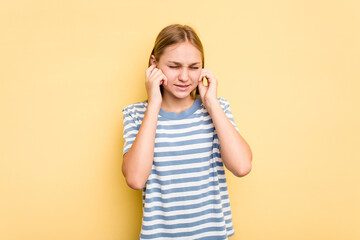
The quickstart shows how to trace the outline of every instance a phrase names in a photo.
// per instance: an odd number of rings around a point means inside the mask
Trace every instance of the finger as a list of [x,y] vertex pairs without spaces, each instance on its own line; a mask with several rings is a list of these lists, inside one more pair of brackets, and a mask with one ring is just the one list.
[[204,87],[203,80],[202,82],[200,78],[198,85],[200,91],[200,88],[203,88]]
[[210,78],[212,74],[211,73],[208,69],[203,69],[201,73],[204,77],[209,78]]
[[167,77],[163,74],[163,84],[165,87],[166,85],[167,87],[168,81]]
[[208,79],[209,81],[209,78],[213,77],[211,75],[211,71],[210,73],[208,69],[202,69],[201,74],[201,79],[199,80],[204,80],[205,77],[207,81]]
[[161,77],[161,83],[159,84],[164,84],[166,86],[168,81],[166,76],[165,75],[162,71],[161,69],[155,69],[157,70],[155,74],[157,78],[158,77]]
[[198,82],[199,81],[200,83],[203,79],[203,76],[201,72]]
[[205,76],[206,76],[208,72],[207,69],[202,69],[201,72],[202,75]]
[[155,67],[152,68],[147,70],[149,70],[147,73],[147,77],[146,75],[147,80],[151,80],[152,77],[156,74],[157,70],[157,68]]
[[154,68],[152,72],[151,71],[149,78],[151,82],[151,79],[157,78],[157,77],[162,75],[162,73],[160,69],[156,68]]
[[146,71],[146,76],[148,77],[156,66],[155,64],[151,65]]
[[203,74],[206,78],[208,83],[208,85],[212,85],[216,84],[216,80],[213,74],[210,70],[206,69],[207,70],[204,70]]
[[151,82],[155,85],[153,86],[158,85],[156,86],[165,85],[166,87],[167,83],[167,79],[165,75],[160,73],[158,74],[157,75],[152,77],[151,80]]
[[208,87],[204,86],[204,85],[202,81],[199,81],[198,87],[200,96],[203,97],[205,95],[206,89]]
[[203,81],[199,81],[198,88],[199,86],[199,91],[202,91],[206,89],[207,88],[209,87],[205,85]]
[[206,74],[207,76],[205,69],[202,69],[200,76],[199,81],[203,81],[204,79],[205,77],[206,79]]

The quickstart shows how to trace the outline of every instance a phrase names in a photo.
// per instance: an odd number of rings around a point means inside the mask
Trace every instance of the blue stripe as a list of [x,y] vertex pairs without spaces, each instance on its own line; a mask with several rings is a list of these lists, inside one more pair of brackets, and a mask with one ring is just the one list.
[[149,235],[141,234],[141,238],[144,239],[151,239],[163,237],[173,238],[178,237],[187,237],[192,236],[203,233],[209,232],[213,232],[218,231],[218,232],[225,231],[225,227],[207,227],[209,228],[205,228],[189,232],[175,233],[161,233],[153,234]]
[[209,156],[205,157],[188,159],[184,160],[180,160],[164,161],[158,161],[156,160],[153,162],[154,166],[158,167],[171,166],[181,165],[188,164],[201,163],[209,161],[212,159],[217,158],[221,158],[221,157],[220,153],[216,152],[214,152]]
[[[156,184],[158,184],[164,186],[172,184],[184,183],[183,184],[192,182],[196,182],[209,179],[212,178],[217,178],[218,175],[217,172],[210,172],[209,174],[197,177],[182,178],[176,179],[165,180],[155,179],[151,179],[147,181],[147,185]],[[223,179],[218,179],[219,184],[220,183],[224,183],[226,182],[226,178],[221,178]]]
[[159,152],[154,152],[154,157],[160,157],[173,156],[177,156],[193,154],[209,152],[212,152],[214,148],[215,149],[220,149],[220,145],[216,143],[213,143],[211,147],[196,148],[185,150],[181,150],[181,146],[177,146],[179,147],[179,151],[175,151]]
[[159,125],[158,124],[157,129],[169,129],[173,130],[178,129],[187,129],[191,127],[200,126],[204,126],[209,125],[213,123],[211,118],[205,121],[191,122],[192,123],[181,124],[163,125]]
[[[231,232],[234,231],[233,227],[232,226],[227,228],[226,227],[227,232]],[[227,236],[230,237],[234,235],[234,233],[233,233],[229,235]]]
[[193,239],[196,240],[226,240],[227,238],[227,236],[225,235],[221,236],[210,236]]
[[177,179],[164,180],[156,179],[151,179],[147,181],[147,183],[148,185],[153,184],[158,184],[164,186],[168,185],[173,184],[183,183],[196,182],[209,179],[211,177],[215,177],[217,174],[214,172],[212,172],[207,175],[202,176],[198,177],[181,178]]
[[[187,116],[186,119],[199,119],[203,117],[207,117],[209,116],[208,112],[202,112],[196,113],[196,112],[192,114]],[[162,121],[167,122],[169,121],[169,119],[164,117],[160,115],[159,114],[158,121],[160,122]],[[170,120],[174,122],[178,120]]]
[[207,143],[212,142],[215,137],[214,135],[214,137],[206,138],[199,138],[188,140],[172,142],[159,142],[155,143],[155,148],[158,147],[168,147],[182,145],[182,146],[195,144],[202,143]]
[[182,133],[170,133],[172,134],[166,133],[156,133],[155,138],[169,138],[184,137],[199,134],[206,134],[211,133],[216,129],[214,128],[211,128],[207,129],[201,129],[188,132]]
[[163,220],[168,221],[180,219],[187,219],[196,217],[204,215],[213,213],[214,214],[222,213],[223,210],[221,208],[217,209],[213,208],[210,208],[210,209],[199,212],[195,212],[187,214],[180,214],[172,216],[160,215],[156,215],[149,217],[144,216],[143,219],[145,221]]
[[128,106],[129,107],[124,108],[123,112],[126,113],[133,113],[138,114],[140,113],[145,114],[145,112],[147,108],[147,106],[141,103],[137,104],[133,104]]
[[232,222],[232,218],[228,218],[230,219],[225,220],[225,224],[230,224]]
[[231,211],[225,211],[224,214],[224,216],[228,216],[231,215]]
[[159,152],[154,152],[154,157],[160,157],[177,156],[187,155],[201,153],[211,152],[213,148],[211,145],[210,147],[202,148],[191,149],[185,150],[181,150],[181,148],[178,149],[181,151],[177,151]]
[[[225,200],[229,199],[228,195],[225,195],[221,196],[222,201],[223,200]],[[224,192],[223,189],[222,191],[220,187],[220,192]]]
[[154,230],[159,228],[168,229],[187,228],[189,228],[197,226],[204,224],[213,222],[217,223],[225,221],[224,220],[223,216],[219,218],[208,218],[193,222],[188,223],[170,224],[172,225],[166,224],[156,224],[148,226],[144,225],[142,225],[142,229],[147,230]]
[[124,129],[125,133],[133,131],[136,131],[136,136],[137,134],[139,129],[138,128],[134,126],[135,127],[130,127],[126,129]]
[[222,206],[223,208],[230,207],[230,203],[229,202],[227,203],[223,203]]
[[182,187],[176,188],[171,188],[166,190],[159,188],[156,187],[152,188],[147,188],[147,193],[155,193],[167,194],[184,192],[193,191],[197,191],[208,188],[208,187],[213,186],[218,186],[218,181],[215,180],[215,181],[208,182],[205,184],[197,186]]
[[227,187],[226,186],[224,187],[220,187],[220,191],[224,192],[227,191]]
[[208,205],[212,205],[221,204],[221,201],[217,199],[211,199],[204,202],[193,204],[176,206],[170,207],[156,206],[150,207],[146,207],[146,203],[145,205],[144,212],[162,211],[163,212],[182,211],[186,210],[195,209]]
[[157,202],[164,203],[170,203],[182,201],[187,201],[196,200],[207,197],[211,195],[217,196],[221,193],[217,190],[213,190],[201,194],[188,196],[175,197],[171,198],[163,199],[162,197],[158,197],[148,198],[145,200],[146,204]]
[[131,141],[127,142],[124,146],[127,148],[130,148],[132,146],[129,146],[133,144],[133,141]]
[[136,138],[137,134],[138,133],[134,134],[131,134],[127,135],[127,139],[132,138]]
[[[216,161],[216,165],[219,166],[223,166],[223,162],[221,161]],[[223,170],[220,170],[217,172],[221,171]],[[221,156],[220,157],[221,159]]]
[[[202,172],[206,171],[210,171],[211,168],[215,168],[216,164],[217,163],[211,163],[210,165],[202,167],[197,168],[181,169],[165,171],[160,171],[156,169],[152,169],[150,174],[154,174],[158,176],[162,176],[175,175],[187,173],[195,173],[195,172],[200,174]],[[225,174],[225,172],[220,170],[219,172],[218,170],[218,174],[223,175]]]

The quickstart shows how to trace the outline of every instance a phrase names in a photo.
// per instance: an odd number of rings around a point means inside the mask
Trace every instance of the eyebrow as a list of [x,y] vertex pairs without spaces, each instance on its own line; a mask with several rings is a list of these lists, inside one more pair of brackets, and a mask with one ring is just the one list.
[[[183,65],[181,63],[174,61],[169,61],[167,62],[172,63],[178,65]],[[194,62],[196,63],[191,63],[189,66],[200,64],[200,62]]]

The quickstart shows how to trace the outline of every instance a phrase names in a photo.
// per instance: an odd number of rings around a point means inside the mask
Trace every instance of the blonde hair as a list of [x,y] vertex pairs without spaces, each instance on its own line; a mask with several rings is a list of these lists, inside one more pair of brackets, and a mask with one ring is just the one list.
[[[202,59],[202,69],[204,66],[204,53],[203,46],[200,39],[194,30],[190,26],[177,24],[173,24],[168,26],[161,30],[157,37],[152,51],[150,55],[149,62],[149,66],[151,66],[151,55],[154,55],[156,61],[159,61],[160,57],[164,52],[165,48],[171,45],[184,42],[189,42],[200,51]],[[191,92],[191,96],[195,99],[198,92],[198,87]]]

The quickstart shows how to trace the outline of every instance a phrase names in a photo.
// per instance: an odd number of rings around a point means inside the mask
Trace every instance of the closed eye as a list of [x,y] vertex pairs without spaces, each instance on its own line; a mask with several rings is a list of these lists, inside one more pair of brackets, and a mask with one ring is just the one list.
[[[172,65],[170,65],[169,68],[175,69],[180,68],[180,66]],[[193,66],[191,67],[190,68],[190,69],[195,70],[199,69],[199,67],[197,66]]]

